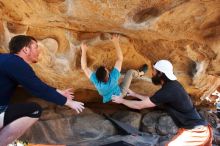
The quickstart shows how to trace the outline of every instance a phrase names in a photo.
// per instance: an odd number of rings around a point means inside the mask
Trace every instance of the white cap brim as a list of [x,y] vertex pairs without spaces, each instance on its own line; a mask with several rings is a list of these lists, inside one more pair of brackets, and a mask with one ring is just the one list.
[[174,72],[170,72],[168,73],[164,73],[167,77],[168,79],[173,80],[177,80],[177,77],[172,73]]

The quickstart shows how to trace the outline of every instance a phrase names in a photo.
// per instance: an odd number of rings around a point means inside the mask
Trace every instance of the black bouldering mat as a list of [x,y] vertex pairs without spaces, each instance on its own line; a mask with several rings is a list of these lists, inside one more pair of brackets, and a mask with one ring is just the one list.
[[119,142],[109,143],[111,144],[100,145],[103,146],[135,146],[133,145],[123,141],[117,141]]

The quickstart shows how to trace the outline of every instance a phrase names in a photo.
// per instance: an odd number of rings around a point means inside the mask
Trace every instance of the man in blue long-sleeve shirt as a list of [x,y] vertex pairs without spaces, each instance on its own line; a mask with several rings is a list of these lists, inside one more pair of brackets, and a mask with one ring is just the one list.
[[14,37],[13,37],[9,43],[10,54],[0,54],[0,144],[4,146],[8,145],[10,143],[19,137],[33,124],[38,120],[41,114],[41,108],[38,104],[34,103],[28,103],[11,105],[9,102],[15,89],[19,85],[21,85],[32,94],[43,99],[54,103],[60,105],[65,105],[77,111],[77,113],[81,112],[84,108],[83,103],[72,100],[73,94],[70,89],[64,90],[59,90],[49,86],[41,81],[36,75],[30,65],[33,63],[37,63],[40,51],[38,47],[36,39],[30,36],[19,35]]

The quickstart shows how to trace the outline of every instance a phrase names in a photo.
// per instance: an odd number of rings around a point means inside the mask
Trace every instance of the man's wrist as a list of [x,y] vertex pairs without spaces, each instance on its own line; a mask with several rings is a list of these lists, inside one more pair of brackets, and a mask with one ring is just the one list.
[[122,97],[121,104],[124,104],[125,101],[127,101],[123,98]]
[[139,96],[135,93],[133,93],[133,96],[135,97]]
[[56,90],[57,92],[61,94],[61,90],[57,89]]
[[83,50],[82,53],[85,54],[86,54],[87,50]]
[[65,105],[68,106],[70,105],[70,99],[67,98]]

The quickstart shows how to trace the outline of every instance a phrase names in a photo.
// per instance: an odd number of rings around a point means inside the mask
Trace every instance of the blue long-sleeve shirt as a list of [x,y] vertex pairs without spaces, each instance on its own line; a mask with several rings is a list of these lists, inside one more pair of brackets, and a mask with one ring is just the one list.
[[6,106],[8,105],[13,93],[14,93],[15,89],[18,85],[21,85],[26,89],[32,94],[45,100],[55,103],[59,105],[63,105],[66,103],[67,99],[56,91],[56,89],[49,86],[41,81],[36,75],[30,65],[25,62],[22,58],[16,55],[12,54],[0,54],[0,106]]

